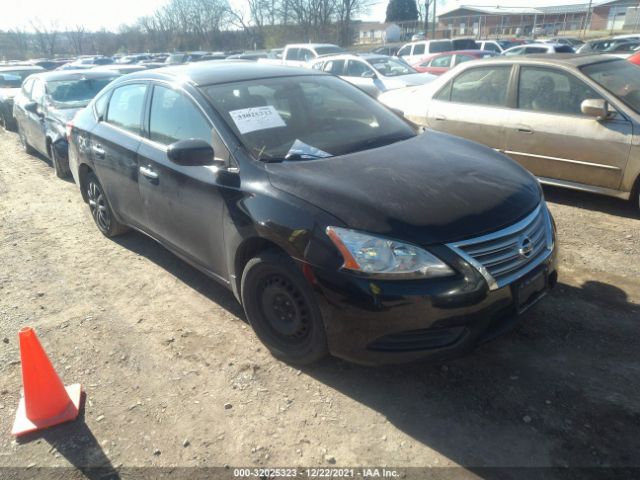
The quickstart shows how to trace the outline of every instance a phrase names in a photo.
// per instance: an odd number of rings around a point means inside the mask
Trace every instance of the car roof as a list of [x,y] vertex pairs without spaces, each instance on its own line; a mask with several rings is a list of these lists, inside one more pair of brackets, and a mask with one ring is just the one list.
[[615,56],[600,54],[583,54],[561,53],[555,53],[553,54],[535,54],[525,55],[503,56],[497,56],[482,60],[482,65],[505,63],[534,63],[565,66],[576,67],[608,61],[625,61]]
[[272,65],[264,63],[231,60],[223,62],[214,60],[167,67],[128,74],[127,79],[136,79],[181,80],[199,86],[245,81],[255,79],[311,75],[323,75],[316,70],[299,67]]
[[115,72],[109,69],[108,71],[95,69],[86,69],[82,70],[67,70],[48,72],[40,73],[33,76],[47,82],[90,78],[107,78],[112,77],[118,73]]

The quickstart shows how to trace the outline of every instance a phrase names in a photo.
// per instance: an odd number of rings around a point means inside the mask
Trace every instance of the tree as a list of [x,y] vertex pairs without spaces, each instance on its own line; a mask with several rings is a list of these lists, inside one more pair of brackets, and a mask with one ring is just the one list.
[[386,16],[386,22],[393,22],[416,21],[418,18],[418,10],[415,0],[390,0],[387,7]]

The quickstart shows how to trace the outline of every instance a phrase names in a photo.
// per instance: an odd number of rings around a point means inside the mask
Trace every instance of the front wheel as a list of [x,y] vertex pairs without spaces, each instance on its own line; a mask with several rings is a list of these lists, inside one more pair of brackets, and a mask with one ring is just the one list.
[[241,295],[244,309],[248,320],[259,338],[275,357],[290,363],[302,365],[317,362],[328,354],[326,334],[323,320],[309,283],[292,259],[282,252],[268,250],[249,260],[244,270],[241,282]]
[[89,172],[86,184],[86,188],[87,198],[91,214],[99,230],[107,237],[113,237],[125,232],[129,229],[119,222],[115,218],[103,189],[95,174]]

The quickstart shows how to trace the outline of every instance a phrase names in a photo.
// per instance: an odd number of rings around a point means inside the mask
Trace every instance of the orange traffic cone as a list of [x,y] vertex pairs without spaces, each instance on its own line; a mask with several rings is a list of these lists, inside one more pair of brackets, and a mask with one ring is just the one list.
[[81,384],[76,384],[66,387],[62,383],[40,343],[34,331],[30,326],[20,330],[19,337],[24,394],[20,400],[11,434],[18,436],[75,419],[78,416],[81,396]]

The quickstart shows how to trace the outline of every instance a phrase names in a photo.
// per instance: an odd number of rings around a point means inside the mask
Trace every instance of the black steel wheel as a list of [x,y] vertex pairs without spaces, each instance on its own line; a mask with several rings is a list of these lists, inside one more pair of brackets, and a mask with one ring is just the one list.
[[127,227],[122,224],[115,218],[103,189],[95,174],[89,173],[86,182],[86,194],[91,214],[99,230],[107,237],[112,237],[128,231]]
[[295,263],[284,253],[269,250],[248,261],[242,276],[241,293],[244,308],[249,322],[260,339],[275,356],[287,362],[298,364],[308,364],[316,362],[327,355],[328,351],[324,323],[309,283]]

